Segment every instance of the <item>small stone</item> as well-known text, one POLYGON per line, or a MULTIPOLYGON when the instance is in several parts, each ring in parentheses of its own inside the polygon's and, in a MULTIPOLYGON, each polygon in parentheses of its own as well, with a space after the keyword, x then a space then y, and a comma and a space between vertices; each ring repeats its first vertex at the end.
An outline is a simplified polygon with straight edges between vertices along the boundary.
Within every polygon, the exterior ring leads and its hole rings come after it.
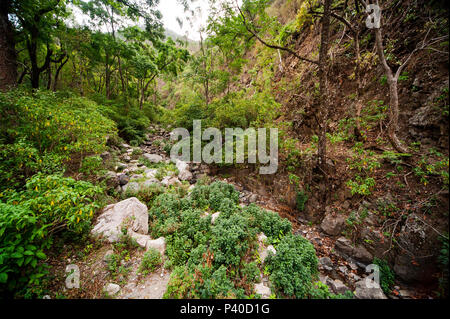
POLYGON ((258 199, 258 195, 256 194, 252 194, 249 198, 249 203, 255 203, 258 199))
POLYGON ((153 240, 148 240, 147 243, 147 249, 151 248, 155 249, 160 252, 162 256, 165 254, 166 246, 166 242, 164 237, 160 237, 160 238, 153 240))
POLYGON ((117 294, 120 290, 120 286, 116 284, 112 283, 108 283, 104 288, 104 290, 109 296, 113 296, 117 294))
POLYGON ((146 153, 142 155, 151 162, 154 163, 158 163, 162 161, 163 159, 160 155, 154 154, 153 154, 146 153))
POLYGON ((266 286, 262 283, 258 283, 260 284, 255 284, 255 293, 261 295, 262 300, 263 299, 267 299, 270 298, 271 294, 271 292, 270 288, 266 286))
POLYGON ((343 294, 346 292, 351 290, 346 286, 345 286, 341 280, 330 280, 328 281, 331 288, 336 294, 343 294))
POLYGON ((126 185, 129 181, 129 177, 125 174, 121 174, 118 176, 119 180, 119 185, 122 186, 126 185))

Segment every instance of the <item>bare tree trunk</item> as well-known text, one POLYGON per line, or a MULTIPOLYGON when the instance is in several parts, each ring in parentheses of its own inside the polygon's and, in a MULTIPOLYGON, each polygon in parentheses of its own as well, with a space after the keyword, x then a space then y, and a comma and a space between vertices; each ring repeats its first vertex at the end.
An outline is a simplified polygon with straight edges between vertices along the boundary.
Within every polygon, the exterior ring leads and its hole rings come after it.
POLYGON ((395 150, 401 153, 408 153, 408 149, 404 147, 398 138, 396 134, 398 127, 399 108, 398 95, 398 90, 397 86, 398 82, 398 75, 394 76, 392 70, 387 63, 384 55, 383 42, 382 36, 380 28, 376 28, 375 31, 377 52, 381 63, 385 71, 385 74, 387 78, 387 82, 389 86, 390 97, 389 108, 389 113, 388 136, 389 140, 395 150))
POLYGON ((324 7, 324 13, 322 19, 321 42, 319 57, 319 95, 318 100, 319 112, 319 134, 318 153, 319 167, 324 167, 326 164, 326 135, 327 131, 328 109, 327 75, 328 63, 329 34, 330 24, 331 0, 325 0, 324 7))
POLYGON ((17 59, 15 48, 14 32, 13 27, 11 23, 8 18, 8 14, 10 3, 10 1, 6 0, 0 7, 0 90, 2 91, 6 90, 11 87, 15 87, 17 78, 17 68, 16 57, 17 59))

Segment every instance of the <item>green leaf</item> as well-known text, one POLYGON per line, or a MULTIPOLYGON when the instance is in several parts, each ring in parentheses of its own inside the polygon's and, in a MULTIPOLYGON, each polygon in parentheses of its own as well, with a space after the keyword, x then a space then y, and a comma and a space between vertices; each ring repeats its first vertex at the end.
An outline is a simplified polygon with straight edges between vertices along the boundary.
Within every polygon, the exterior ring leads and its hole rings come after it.
POLYGON ((6 273, 0 273, 0 283, 4 283, 2 284, 6 283, 8 278, 8 274, 6 273))
POLYGON ((46 259, 47 257, 42 251, 38 251, 36 254, 37 257, 41 259, 46 259))

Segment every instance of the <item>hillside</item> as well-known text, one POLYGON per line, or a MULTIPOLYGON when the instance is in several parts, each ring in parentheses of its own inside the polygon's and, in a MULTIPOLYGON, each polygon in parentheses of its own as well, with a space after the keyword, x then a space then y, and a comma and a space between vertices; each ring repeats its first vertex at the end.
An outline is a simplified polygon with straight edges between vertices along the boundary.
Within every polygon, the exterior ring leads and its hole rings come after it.
POLYGON ((62 23, 71 14, 66 0, 57 3, 8 0, 0 15, 3 34, 0 38, 0 289, 3 298, 236 299, 440 299, 448 297, 449 175, 449 44, 448 6, 445 1, 380 1, 381 16, 368 9, 365 1, 261 0, 237 2, 224 0, 213 3, 203 40, 198 43, 163 27, 151 1, 140 4, 106 0, 76 4, 90 17, 93 26, 73 27, 62 23), (380 276, 374 287, 366 285, 375 271, 380 276), (243 130, 242 134, 226 139, 230 128, 243 130))

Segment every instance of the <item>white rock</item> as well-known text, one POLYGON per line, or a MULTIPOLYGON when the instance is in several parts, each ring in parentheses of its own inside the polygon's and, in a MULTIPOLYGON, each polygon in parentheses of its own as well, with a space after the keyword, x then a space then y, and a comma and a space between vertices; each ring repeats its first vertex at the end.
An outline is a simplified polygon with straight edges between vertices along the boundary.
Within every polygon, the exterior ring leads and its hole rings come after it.
POLYGON ((117 294, 120 290, 120 286, 116 284, 112 283, 108 283, 103 289, 109 296, 113 296, 117 294))
POLYGON ((157 250, 163 255, 165 254, 166 244, 164 236, 154 240, 148 240, 147 242, 146 249, 153 248, 157 250))
POLYGON ((179 180, 184 181, 188 181, 192 180, 193 176, 193 175, 190 171, 186 170, 182 170, 184 171, 180 171, 178 175, 179 180))
POLYGON ((268 247, 262 250, 262 252, 260 252, 260 255, 261 263, 264 263, 266 259, 269 255, 269 251, 270 252, 274 255, 276 255, 276 251, 274 247, 271 245, 268 246, 268 247))
POLYGON ((211 223, 214 224, 215 224, 216 219, 220 216, 220 212, 217 212, 211 215, 212 219, 211 217, 211 223))
POLYGON ((146 169, 144 173, 146 177, 150 179, 151 178, 155 178, 155 177, 157 173, 157 169, 146 169))
POLYGON ((139 183, 135 182, 131 182, 123 186, 122 187, 122 191, 124 192, 135 193, 139 192, 140 188, 140 187, 139 183))
POLYGON ((264 243, 268 238, 267 237, 264 233, 260 233, 258 236, 258 240, 260 243, 264 243))
POLYGON ((189 167, 188 163, 185 162, 178 159, 177 158, 175 163, 178 170, 178 171, 182 172, 180 171, 188 170, 189 168, 189 167))
POLYGON ((171 186, 177 184, 181 184, 181 183, 178 179, 178 178, 170 176, 165 176, 161 182, 164 186, 171 186))
POLYGON ((262 300, 263 299, 267 299, 270 298, 271 294, 271 289, 268 287, 264 286, 263 282, 258 284, 255 284, 255 293, 261 295, 262 300))
POLYGON ((356 288, 354 294, 357 299, 387 299, 387 298, 384 293, 380 286, 374 281, 370 279, 366 278, 364 278, 355 284, 356 288))
POLYGON ((114 242, 118 240, 122 232, 122 227, 126 227, 130 231, 145 235, 148 234, 148 212, 147 205, 142 204, 137 198, 133 197, 118 203, 106 206, 104 209, 102 214, 98 217, 97 222, 91 232, 94 235, 104 236, 109 242, 114 242))

